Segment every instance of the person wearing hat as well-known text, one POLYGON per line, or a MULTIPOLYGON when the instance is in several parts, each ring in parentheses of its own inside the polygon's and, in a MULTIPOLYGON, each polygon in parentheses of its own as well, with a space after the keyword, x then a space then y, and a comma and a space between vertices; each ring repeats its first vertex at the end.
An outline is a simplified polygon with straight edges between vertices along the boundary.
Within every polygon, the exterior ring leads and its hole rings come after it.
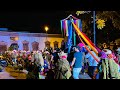
POLYGON ((67 60, 67 53, 66 53, 63 51, 62 50, 59 54, 60 59, 58 60, 55 74, 55 79, 70 79, 71 75, 72 76, 70 68, 70 65, 68 61, 67 60))
POLYGON ((118 58, 118 62, 120 65, 120 47, 118 47, 116 51, 117 51, 117 55, 116 55, 118 58))
POLYGON ((75 79, 79 79, 79 75, 82 69, 82 53, 79 46, 75 46, 77 47, 74 47, 75 52, 74 55, 73 61, 72 61, 71 66, 73 69, 72 68, 73 74, 73 78, 75 79))
POLYGON ((106 58, 105 56, 103 60, 102 58, 102 69, 103 75, 103 79, 120 79, 119 69, 119 65, 116 63, 112 54, 112 51, 108 49, 105 49, 103 50, 106 55, 106 58))
MULTIPOLYGON (((94 73, 97 68, 98 64, 98 63, 88 51, 87 54, 85 56, 86 59, 88 59, 89 66, 88 67, 88 74, 93 80, 94 73)), ((88 48, 96 58, 101 59, 94 53, 96 52, 92 51, 92 50, 89 45, 88 48)))

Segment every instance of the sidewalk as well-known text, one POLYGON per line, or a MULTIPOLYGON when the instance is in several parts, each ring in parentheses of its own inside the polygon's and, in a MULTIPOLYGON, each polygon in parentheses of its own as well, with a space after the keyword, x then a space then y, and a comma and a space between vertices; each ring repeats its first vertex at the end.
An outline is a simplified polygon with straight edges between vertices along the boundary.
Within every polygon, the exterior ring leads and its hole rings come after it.
POLYGON ((86 73, 84 74, 80 74, 79 77, 81 79, 91 79, 89 75, 86 73))

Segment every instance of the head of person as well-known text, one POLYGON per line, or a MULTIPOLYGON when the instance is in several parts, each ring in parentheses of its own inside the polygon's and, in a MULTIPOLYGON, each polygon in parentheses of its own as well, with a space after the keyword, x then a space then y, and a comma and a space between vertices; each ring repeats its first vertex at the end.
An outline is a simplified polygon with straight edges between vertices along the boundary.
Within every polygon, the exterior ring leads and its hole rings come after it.
POLYGON ((103 50, 106 55, 106 58, 113 58, 113 56, 112 51, 108 49, 105 49, 103 50))
POLYGON ((116 51, 116 53, 120 55, 120 49, 119 47, 116 51))
POLYGON ((67 53, 66 53, 63 51, 62 50, 59 54, 60 59, 65 60, 63 59, 67 59, 67 53))
POLYGON ((53 52, 57 52, 56 48, 55 50, 54 48, 53 52))
POLYGON ((91 51, 92 51, 91 47, 89 46, 86 47, 91 51))
POLYGON ((80 47, 79 46, 75 46, 74 48, 75 52, 79 52, 80 51, 80 47))
POLYGON ((87 52, 86 48, 83 46, 81 49, 82 52, 87 52))
POLYGON ((46 49, 45 54, 50 54, 49 51, 48 52, 46 49))

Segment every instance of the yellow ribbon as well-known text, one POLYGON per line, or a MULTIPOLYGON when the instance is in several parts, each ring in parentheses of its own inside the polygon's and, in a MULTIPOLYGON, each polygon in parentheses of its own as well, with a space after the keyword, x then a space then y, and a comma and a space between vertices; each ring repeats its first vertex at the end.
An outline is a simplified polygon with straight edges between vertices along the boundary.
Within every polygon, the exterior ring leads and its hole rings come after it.
POLYGON ((83 39, 90 47, 98 56, 98 51, 94 48, 84 36, 76 25, 72 22, 73 25, 78 35, 80 35, 83 39))

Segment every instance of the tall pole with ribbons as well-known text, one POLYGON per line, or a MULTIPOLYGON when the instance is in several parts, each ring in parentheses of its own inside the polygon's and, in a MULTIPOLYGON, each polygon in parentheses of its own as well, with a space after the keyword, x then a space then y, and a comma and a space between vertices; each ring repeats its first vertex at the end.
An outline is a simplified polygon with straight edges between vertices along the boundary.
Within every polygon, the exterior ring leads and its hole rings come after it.
POLYGON ((67 44, 66 47, 67 49, 68 47, 68 53, 70 53, 71 46, 74 46, 72 45, 76 46, 76 33, 71 22, 71 19, 75 24, 76 25, 77 25, 80 29, 82 25, 80 24, 82 24, 80 19, 77 18, 71 15, 68 16, 68 17, 62 20, 61 21, 61 25, 62 35, 63 33, 64 37, 68 37, 67 43, 65 44, 67 44))

